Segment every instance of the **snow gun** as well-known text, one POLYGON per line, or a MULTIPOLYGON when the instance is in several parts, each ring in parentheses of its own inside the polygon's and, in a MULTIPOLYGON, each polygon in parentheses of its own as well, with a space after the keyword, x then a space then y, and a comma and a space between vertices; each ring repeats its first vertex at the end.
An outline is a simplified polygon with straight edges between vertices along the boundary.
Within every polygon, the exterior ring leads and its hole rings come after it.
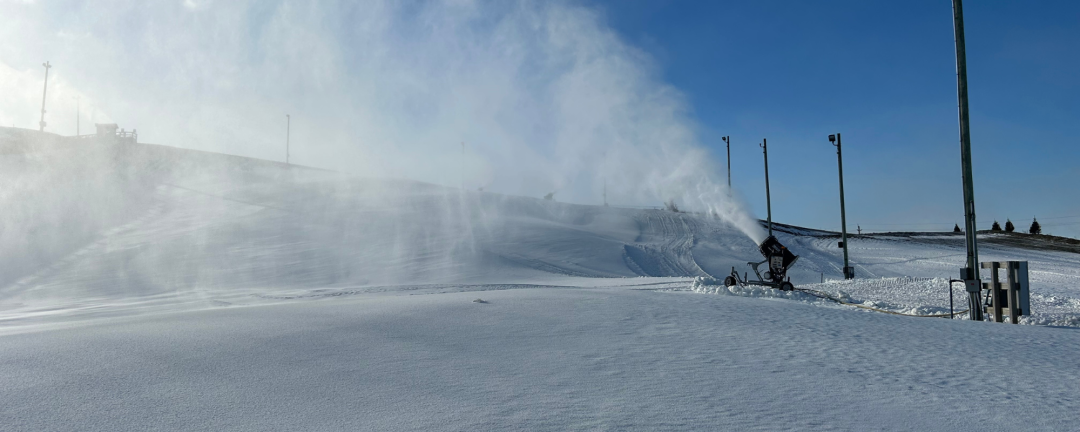
POLYGON ((786 272, 799 258, 783 245, 773 236, 770 236, 759 245, 759 251, 765 259, 764 261, 747 263, 753 270, 758 280, 749 280, 747 273, 740 277, 733 266, 730 276, 725 277, 724 284, 729 287, 737 284, 741 286, 750 285, 766 286, 786 291, 794 290, 794 286, 786 276, 786 272), (767 264, 767 269, 762 273, 759 268, 762 264, 767 264))

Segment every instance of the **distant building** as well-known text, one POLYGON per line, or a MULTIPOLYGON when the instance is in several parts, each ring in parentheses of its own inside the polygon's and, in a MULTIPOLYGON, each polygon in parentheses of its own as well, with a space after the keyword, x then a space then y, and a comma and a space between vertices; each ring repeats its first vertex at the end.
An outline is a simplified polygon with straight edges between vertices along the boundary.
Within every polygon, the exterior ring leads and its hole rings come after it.
POLYGON ((96 136, 104 141, 123 143, 137 143, 137 133, 134 129, 129 132, 119 128, 117 124, 111 123, 113 124, 95 124, 96 130, 96 136))
POLYGON ((107 138, 116 137, 118 129, 119 129, 117 124, 113 123, 114 124, 95 124, 96 130, 96 134, 98 137, 107 138))

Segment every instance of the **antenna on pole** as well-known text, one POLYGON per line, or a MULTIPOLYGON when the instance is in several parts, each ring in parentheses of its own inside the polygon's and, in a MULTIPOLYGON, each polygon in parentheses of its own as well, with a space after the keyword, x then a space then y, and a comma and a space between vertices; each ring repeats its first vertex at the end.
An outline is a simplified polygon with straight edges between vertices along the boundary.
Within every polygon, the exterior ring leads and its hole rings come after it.
POLYGON ((43 89, 43 93, 41 113, 41 118, 39 122, 39 131, 43 131, 46 124, 44 117, 46 112, 45 108, 45 104, 47 89, 48 76, 49 70, 51 66, 47 60, 43 65, 45 68, 45 79, 43 89))

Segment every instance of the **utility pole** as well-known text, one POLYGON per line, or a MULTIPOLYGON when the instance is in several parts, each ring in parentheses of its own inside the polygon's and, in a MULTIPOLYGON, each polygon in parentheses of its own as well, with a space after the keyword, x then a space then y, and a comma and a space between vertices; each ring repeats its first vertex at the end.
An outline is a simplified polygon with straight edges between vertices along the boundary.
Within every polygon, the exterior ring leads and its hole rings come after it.
POLYGON ((45 79, 43 89, 43 95, 41 113, 41 118, 39 122, 39 131, 43 131, 46 124, 44 117, 46 112, 45 108, 45 104, 47 89, 48 76, 49 70, 51 66, 48 61, 42 64, 45 68, 45 79))
POLYGON ((974 200, 970 140, 966 58, 962 4, 962 0, 953 0, 957 79, 959 122, 962 166, 963 188, 966 231, 967 266, 960 272, 969 296, 970 319, 980 321, 984 318, 981 302, 981 287, 976 236, 976 220, 974 200))
POLYGON ((842 154, 841 133, 828 136, 830 142, 834 142, 837 149, 838 160, 839 182, 840 198, 842 234, 841 243, 844 255, 844 266, 843 271, 845 279, 854 279, 854 269, 849 264, 849 252, 846 231, 846 217, 844 193, 842 166, 842 154))
POLYGON ((764 156, 765 176, 765 180, 767 200, 767 214, 768 230, 769 236, 773 236, 771 213, 771 200, 769 182, 768 162, 767 155, 767 140, 763 138, 763 142, 759 145, 763 150, 764 156))
POLYGON ((286 160, 286 164, 289 165, 290 155, 290 146, 291 124, 291 116, 288 114, 286 114, 287 120, 287 131, 286 160))
POLYGON ((721 139, 726 142, 727 152, 727 161, 728 181, 729 191, 731 187, 731 173, 730 142, 730 136, 725 136, 721 139))

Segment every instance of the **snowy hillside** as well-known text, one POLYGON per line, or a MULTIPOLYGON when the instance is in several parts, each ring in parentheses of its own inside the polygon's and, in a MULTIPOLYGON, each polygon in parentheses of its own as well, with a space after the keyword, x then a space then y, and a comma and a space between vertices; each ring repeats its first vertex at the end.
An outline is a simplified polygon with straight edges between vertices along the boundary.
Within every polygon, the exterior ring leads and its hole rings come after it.
MULTIPOLYGON (((8 205, 25 208, 28 200, 37 213, 65 219, 58 221, 14 214, 5 222, 11 235, 30 235, 20 243, 56 245, 35 254, 36 262, 9 266, 3 295, 7 320, 42 311, 79 313, 93 297, 94 308, 122 308, 160 302, 172 310, 181 305, 200 307, 217 302, 232 303, 307 289, 351 288, 409 284, 549 283, 572 277, 692 277, 721 272, 758 255, 752 241, 718 220, 663 211, 577 205, 488 193, 471 192, 409 181, 348 178, 332 173, 272 163, 151 146, 111 147, 92 143, 48 153, 7 155, 7 163, 42 177, 20 182, 8 205), (91 211, 91 221, 81 221, 91 211)), ((12 257, 25 255, 9 241, 5 249, 12 257)))
MULTIPOLYGON (((0 128, 0 271, 0 421, 10 430, 176 430, 593 430, 942 430, 970 428, 1068 430, 1080 419, 1080 335, 1075 328, 1002 325, 884 315, 836 305, 803 295, 695 284, 694 277, 721 277, 761 258, 753 241, 719 219, 700 214, 573 204, 457 189, 405 180, 363 178, 278 163, 150 145, 119 146, 91 141, 70 141, 0 128)), ((922 314, 948 312, 948 280, 965 259, 961 236, 861 236, 850 239, 857 281, 841 281, 842 256, 835 239, 819 232, 777 232, 778 238, 801 257, 791 273, 794 283, 892 311, 922 314)), ((1030 261, 1033 316, 1024 323, 1080 327, 1080 253, 983 242, 981 259, 1030 261)))

